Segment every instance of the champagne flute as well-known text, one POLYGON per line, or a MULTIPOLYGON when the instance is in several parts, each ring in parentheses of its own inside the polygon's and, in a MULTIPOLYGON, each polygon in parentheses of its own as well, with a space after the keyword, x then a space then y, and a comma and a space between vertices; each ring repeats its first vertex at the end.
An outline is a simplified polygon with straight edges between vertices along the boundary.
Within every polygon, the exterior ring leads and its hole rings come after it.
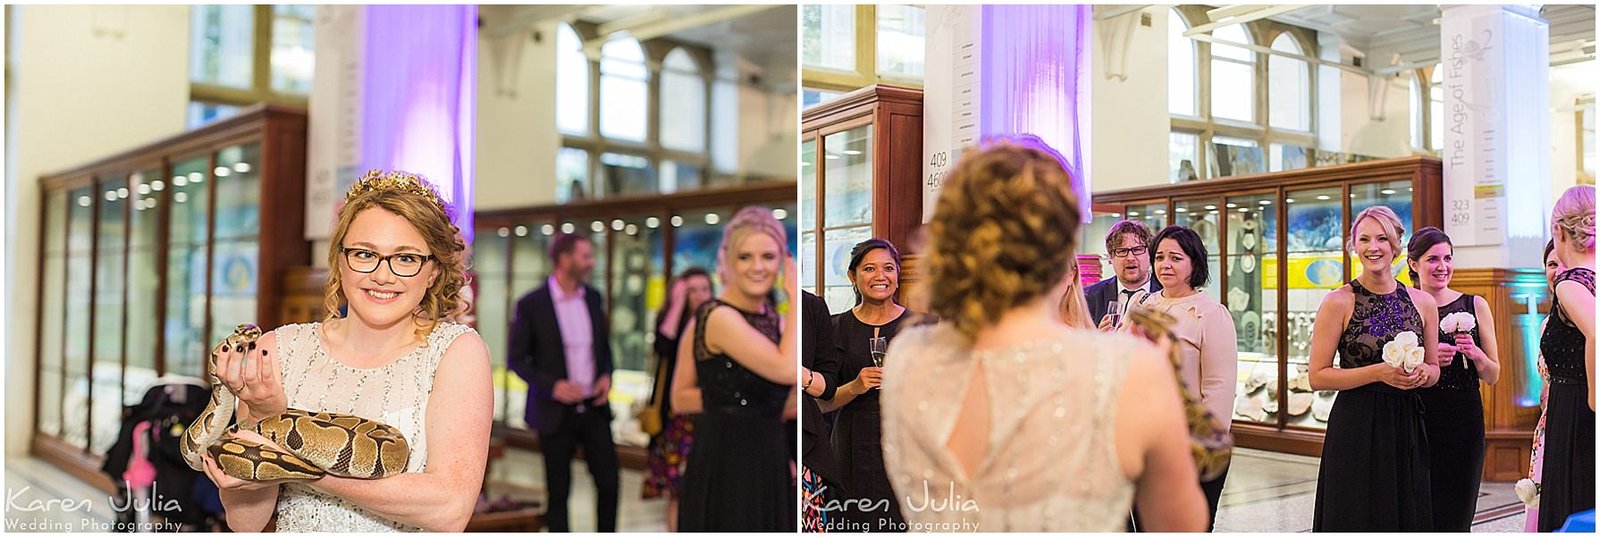
POLYGON ((869 350, 875 367, 883 368, 883 363, 887 347, 887 337, 873 337, 869 339, 869 350))
POLYGON ((1108 303, 1106 311, 1110 318, 1112 328, 1119 327, 1121 318, 1120 302, 1116 300, 1113 300, 1108 303))

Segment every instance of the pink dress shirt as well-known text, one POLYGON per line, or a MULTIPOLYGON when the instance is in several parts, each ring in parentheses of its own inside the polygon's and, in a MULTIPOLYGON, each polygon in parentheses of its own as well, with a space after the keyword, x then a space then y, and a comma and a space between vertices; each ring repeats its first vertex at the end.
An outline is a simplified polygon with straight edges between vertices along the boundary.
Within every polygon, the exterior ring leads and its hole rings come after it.
POLYGON ((593 354, 593 329, 590 315, 584 295, 585 289, 581 284, 575 292, 567 293, 558 283, 553 275, 548 281, 557 321, 565 351, 565 361, 567 368, 567 380, 575 384, 587 395, 592 393, 595 380, 595 366, 593 354))

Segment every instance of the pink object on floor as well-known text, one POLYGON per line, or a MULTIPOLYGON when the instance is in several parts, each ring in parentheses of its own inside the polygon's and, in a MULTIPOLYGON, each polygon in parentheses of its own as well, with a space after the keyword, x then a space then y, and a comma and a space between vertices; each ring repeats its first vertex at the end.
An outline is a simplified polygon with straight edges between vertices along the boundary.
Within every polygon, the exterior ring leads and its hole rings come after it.
POLYGON ((151 426, 148 421, 137 424, 133 433, 134 448, 127 468, 122 476, 131 489, 139 489, 150 486, 155 482, 156 470, 148 459, 147 434, 151 426))

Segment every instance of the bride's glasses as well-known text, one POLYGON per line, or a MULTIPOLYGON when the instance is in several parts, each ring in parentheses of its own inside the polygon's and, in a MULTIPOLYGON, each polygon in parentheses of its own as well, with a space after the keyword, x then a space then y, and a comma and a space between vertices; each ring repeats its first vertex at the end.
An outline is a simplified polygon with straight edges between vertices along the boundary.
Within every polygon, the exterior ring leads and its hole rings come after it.
POLYGON ((371 273, 377 270, 379 265, 387 261, 390 269, 397 277, 413 277, 420 273, 427 261, 434 259, 434 256, 415 253, 400 253, 384 256, 370 250, 355 248, 342 248, 347 265, 353 270, 360 273, 371 273))

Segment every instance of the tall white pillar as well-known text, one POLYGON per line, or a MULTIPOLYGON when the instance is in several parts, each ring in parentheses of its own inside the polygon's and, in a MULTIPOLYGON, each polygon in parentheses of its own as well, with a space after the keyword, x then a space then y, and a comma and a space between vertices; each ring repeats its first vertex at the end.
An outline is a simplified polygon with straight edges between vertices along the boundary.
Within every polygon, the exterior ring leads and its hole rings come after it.
POLYGON ((931 218, 943 177, 957 162, 963 149, 991 136, 1033 134, 1063 155, 1066 166, 1077 180, 1076 188, 1086 223, 1089 217, 1088 138, 1091 11, 1088 5, 986 5, 982 6, 929 6, 927 16, 927 50, 924 84, 924 222, 931 218))
POLYGON ((1541 267, 1541 252, 1548 233, 1547 220, 1552 203, 1551 180, 1548 25, 1528 6, 1480 5, 1444 7, 1441 22, 1441 78, 1445 91, 1443 111, 1444 138, 1440 156, 1443 160, 1445 231, 1452 237, 1458 267, 1541 267))

